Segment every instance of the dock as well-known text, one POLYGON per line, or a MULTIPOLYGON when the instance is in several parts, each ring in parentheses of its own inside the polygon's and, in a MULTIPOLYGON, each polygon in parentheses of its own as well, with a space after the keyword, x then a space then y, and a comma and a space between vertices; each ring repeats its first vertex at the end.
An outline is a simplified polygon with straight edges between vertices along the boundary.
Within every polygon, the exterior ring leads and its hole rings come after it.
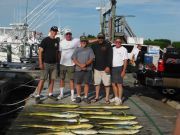
MULTIPOLYGON (((153 95, 156 91, 139 87, 135 88, 133 85, 133 79, 131 74, 127 74, 125 78, 124 85, 124 101, 123 105, 128 107, 131 109, 123 110, 114 109, 112 110, 105 109, 87 110, 90 111, 98 111, 96 110, 105 111, 109 111, 118 116, 123 115, 130 115, 138 117, 135 120, 144 128, 138 129, 141 131, 136 135, 171 135, 174 129, 176 117, 178 112, 169 106, 164 104, 160 101, 153 98, 147 97, 143 93, 138 91, 145 91, 149 92, 153 95), (138 89, 137 93, 133 90, 138 89)), ((35 100, 32 95, 25 103, 24 109, 20 112, 18 116, 13 122, 7 131, 7 135, 32 135, 44 133, 49 133, 53 134, 53 131, 48 131, 47 129, 39 128, 29 128, 21 126, 23 125, 30 125, 34 124, 45 125, 68 125, 71 123, 49 121, 46 119, 54 119, 51 117, 37 117, 25 115, 29 113, 42 112, 50 112, 57 113, 75 110, 77 109, 52 108, 46 107, 39 107, 35 106, 35 100)), ((47 84, 46 82, 45 87, 42 93, 45 97, 43 104, 55 104, 53 105, 62 104, 72 104, 80 106, 92 106, 96 105, 99 106, 106 105, 104 102, 104 89, 101 90, 101 97, 99 102, 95 103, 87 104, 83 102, 79 104, 70 101, 70 92, 69 87, 66 81, 66 88, 64 96, 64 99, 56 101, 48 98, 46 98, 47 92, 47 84)), ((91 85, 89 93, 89 98, 91 99, 95 96, 95 91, 93 85, 91 85)), ((55 96, 59 94, 59 79, 55 83, 54 92, 55 96)), ((97 121, 91 118, 90 122, 93 126, 97 126, 97 121)), ((111 90, 111 97, 113 96, 111 90)), ((93 127, 96 131, 98 129, 93 127)), ((114 106, 112 103, 110 105, 114 106)), ((83 89, 82 92, 83 95, 83 89)))

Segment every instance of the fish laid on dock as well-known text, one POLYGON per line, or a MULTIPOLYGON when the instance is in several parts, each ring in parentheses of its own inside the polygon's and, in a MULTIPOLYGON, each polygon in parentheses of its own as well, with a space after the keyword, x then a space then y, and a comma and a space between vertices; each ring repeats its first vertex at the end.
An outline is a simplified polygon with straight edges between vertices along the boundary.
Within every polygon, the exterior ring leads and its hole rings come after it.
POLYGON ((71 132, 79 135, 91 135, 98 134, 98 132, 97 131, 92 129, 86 130, 79 129, 77 130, 71 130, 71 132))
POLYGON ((66 111, 68 112, 81 114, 85 115, 83 114, 92 115, 112 115, 112 112, 103 111, 105 112, 101 111, 66 111))
POLYGON ((41 133, 36 135, 76 135, 76 134, 69 132, 49 132, 47 133, 41 133))
POLYGON ((102 129, 104 130, 99 130, 98 133, 103 134, 107 134, 112 135, 110 134, 119 135, 129 135, 136 134, 140 131, 138 130, 114 130, 110 129, 112 130, 106 129, 102 129))
POLYGON ((67 130, 82 129, 89 129, 93 128, 93 125, 91 124, 80 124, 66 125, 43 125, 31 124, 33 125, 30 124, 28 125, 21 125, 22 127, 33 128, 44 128, 58 131, 59 130, 67 130))
POLYGON ((85 109, 129 109, 129 107, 127 106, 114 106, 108 105, 110 106, 106 106, 100 105, 102 106, 81 106, 78 108, 85 109))
POLYGON ((141 129, 143 127, 141 125, 127 126, 128 125, 124 126, 121 126, 123 125, 119 126, 110 125, 101 126, 104 127, 102 128, 109 129, 122 129, 135 130, 141 129))
POLYGON ((78 119, 61 119, 55 118, 57 119, 47 119, 48 121, 57 122, 65 122, 76 123, 81 122, 79 123, 88 122, 90 121, 87 119, 82 118, 78 119))
POLYGON ((72 114, 68 113, 56 113, 42 112, 35 112, 31 113, 28 113, 24 115, 35 116, 44 116, 51 117, 64 118, 72 118, 79 117, 79 114, 74 114, 70 113, 72 114))
POLYGON ((45 107, 58 108, 77 108, 80 106, 73 104, 35 104, 32 106, 39 107, 45 107))
POLYGON ((121 121, 126 120, 126 121, 129 120, 133 120, 137 118, 134 116, 124 116, 110 115, 105 116, 99 115, 91 115, 89 116, 84 116, 84 117, 92 119, 101 119, 114 120, 123 120, 121 121))
POLYGON ((97 124, 106 125, 135 125, 139 123, 136 121, 107 121, 105 122, 100 122, 97 124))

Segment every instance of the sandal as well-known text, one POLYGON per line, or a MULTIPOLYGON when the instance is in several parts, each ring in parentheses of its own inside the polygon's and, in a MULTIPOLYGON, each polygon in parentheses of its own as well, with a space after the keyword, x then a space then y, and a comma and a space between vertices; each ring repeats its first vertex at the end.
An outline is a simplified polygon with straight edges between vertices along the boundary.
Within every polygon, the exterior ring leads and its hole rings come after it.
POLYGON ((90 101, 93 103, 95 103, 99 101, 100 100, 96 98, 90 101))
POLYGON ((105 104, 110 104, 110 101, 109 100, 105 100, 105 104))

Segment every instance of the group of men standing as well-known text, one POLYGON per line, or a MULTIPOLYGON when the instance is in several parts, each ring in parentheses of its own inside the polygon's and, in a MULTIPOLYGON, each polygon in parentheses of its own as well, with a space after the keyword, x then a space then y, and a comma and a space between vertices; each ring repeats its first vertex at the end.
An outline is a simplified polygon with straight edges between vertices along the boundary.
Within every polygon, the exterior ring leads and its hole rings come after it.
POLYGON ((65 82, 66 76, 68 76, 70 85, 71 95, 71 101, 79 103, 83 100, 85 103, 98 102, 99 100, 100 86, 102 82, 104 86, 106 95, 105 98, 105 103, 108 104, 113 101, 117 105, 122 105, 122 94, 123 90, 122 86, 125 73, 127 65, 128 54, 126 49, 120 44, 122 43, 121 38, 116 38, 113 44, 105 40, 105 37, 103 33, 99 33, 96 40, 88 40, 86 36, 82 36, 78 39, 72 37, 72 33, 70 29, 65 30, 65 38, 59 43, 56 37, 58 30, 57 26, 53 26, 50 30, 50 36, 43 39, 40 45, 39 50, 39 66, 41 70, 40 80, 37 88, 37 92, 36 101, 40 101, 40 96, 45 80, 49 78, 49 92, 48 97, 54 99, 63 99, 64 93, 65 82), (53 89, 54 81, 57 75, 57 62, 60 63, 60 93, 58 97, 53 96, 53 89), (90 101, 88 97, 89 90, 89 86, 93 79, 96 92, 95 98, 90 101), (110 88, 112 84, 114 94, 114 98, 109 99, 110 88), (81 98, 81 89, 84 82, 84 98, 81 98), (75 87, 76 88, 77 95, 75 99, 74 93, 75 87), (93 45, 88 46, 89 42, 93 45))

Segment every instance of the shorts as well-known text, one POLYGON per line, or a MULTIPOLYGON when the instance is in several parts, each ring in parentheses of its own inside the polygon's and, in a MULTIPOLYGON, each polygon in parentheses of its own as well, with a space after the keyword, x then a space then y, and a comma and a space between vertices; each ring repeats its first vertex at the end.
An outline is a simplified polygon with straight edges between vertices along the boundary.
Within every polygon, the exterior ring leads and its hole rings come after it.
POLYGON ((105 71, 101 71, 94 69, 94 85, 100 85, 102 80, 102 83, 103 81, 104 86, 110 86, 111 84, 111 78, 110 74, 106 73, 105 71))
POLYGON ((113 67, 112 69, 112 73, 111 77, 112 83, 124 84, 123 83, 123 78, 121 77, 122 67, 122 66, 118 67, 113 67))
POLYGON ((52 80, 56 79, 57 77, 57 69, 56 64, 52 64, 44 63, 44 70, 41 70, 40 77, 41 80, 47 80, 48 78, 49 75, 49 79, 52 80))
POLYGON ((61 80, 65 80, 66 76, 67 75, 70 80, 74 80, 74 78, 75 66, 70 66, 60 65, 60 78, 61 80))
POLYGON ((84 82, 86 84, 88 84, 92 82, 92 71, 76 71, 74 75, 74 79, 76 84, 82 84, 84 82))

